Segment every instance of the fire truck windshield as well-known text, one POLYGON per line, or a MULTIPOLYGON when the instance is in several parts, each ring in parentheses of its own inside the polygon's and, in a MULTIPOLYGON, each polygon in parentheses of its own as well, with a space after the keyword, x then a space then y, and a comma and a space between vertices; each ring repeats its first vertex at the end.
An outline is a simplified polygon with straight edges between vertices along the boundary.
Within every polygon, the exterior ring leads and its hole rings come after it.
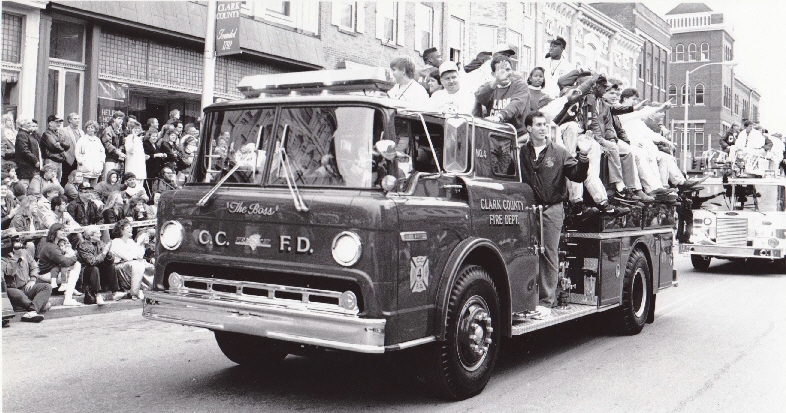
POLYGON ((309 106, 301 107, 282 108, 275 125, 275 108, 228 110, 213 114, 206 130, 206 136, 211 139, 206 149, 201 168, 195 171, 195 182, 216 183, 233 169, 237 168, 225 184, 262 184, 265 175, 267 185, 287 185, 287 174, 283 167, 287 166, 291 169, 290 180, 297 186, 364 188, 375 188, 383 178, 393 170, 392 163, 375 150, 375 143, 384 137, 383 116, 379 110, 367 107, 353 106, 309 106), (282 157, 276 148, 280 145, 286 127, 287 131, 284 146, 286 157, 282 157), (264 174, 266 168, 270 169, 268 175, 264 174))
POLYGON ((732 184, 709 184, 704 183, 703 188, 693 200, 693 209, 700 208, 717 211, 748 210, 764 212, 786 211, 784 203, 786 192, 784 186, 775 184, 766 184, 758 183, 754 185, 732 184))

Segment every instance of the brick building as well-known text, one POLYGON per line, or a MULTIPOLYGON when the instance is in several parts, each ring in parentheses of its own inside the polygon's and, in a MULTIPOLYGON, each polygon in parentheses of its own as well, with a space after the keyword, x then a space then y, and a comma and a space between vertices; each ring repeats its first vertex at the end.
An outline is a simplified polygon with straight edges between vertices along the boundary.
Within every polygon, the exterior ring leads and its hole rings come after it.
POLYGON ((674 141, 678 143, 678 151, 682 151, 682 146, 685 104, 688 104, 688 160, 698 157, 705 150, 719 147, 718 138, 735 121, 741 121, 743 112, 753 116, 754 108, 757 116, 760 94, 754 91, 754 86, 737 80, 735 76, 735 66, 723 63, 734 61, 734 39, 733 28, 725 21, 724 16, 701 3, 682 3, 666 14, 666 20, 671 26, 671 45, 672 49, 668 91, 671 98, 678 104, 670 110, 669 117, 672 121, 674 141), (696 70, 688 75, 690 84, 686 86, 686 72, 696 70), (735 103, 739 101, 739 111, 735 109, 735 103))
POLYGON ((670 26, 665 20, 641 3, 593 3, 592 7, 600 11, 640 37, 643 43, 636 66, 636 80, 635 87, 639 92, 642 99, 647 99, 653 102, 664 102, 668 96, 667 86, 670 43, 670 26))

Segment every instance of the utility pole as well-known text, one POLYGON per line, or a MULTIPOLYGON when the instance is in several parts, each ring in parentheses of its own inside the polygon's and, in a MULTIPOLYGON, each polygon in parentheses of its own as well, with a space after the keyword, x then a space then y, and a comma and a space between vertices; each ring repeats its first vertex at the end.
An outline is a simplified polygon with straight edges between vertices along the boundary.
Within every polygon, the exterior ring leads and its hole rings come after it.
POLYGON ((209 0, 208 2, 204 54, 202 92, 201 107, 203 114, 205 108, 209 105, 213 103, 215 84, 215 64, 216 60, 215 49, 215 38, 216 16, 217 5, 216 0, 209 0))

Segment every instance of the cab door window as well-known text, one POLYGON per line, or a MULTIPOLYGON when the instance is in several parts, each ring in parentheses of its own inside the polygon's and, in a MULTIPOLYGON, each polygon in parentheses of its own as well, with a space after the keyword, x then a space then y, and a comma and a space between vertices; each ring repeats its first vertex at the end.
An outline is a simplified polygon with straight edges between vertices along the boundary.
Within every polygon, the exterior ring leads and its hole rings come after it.
POLYGON ((442 169, 442 155, 444 140, 444 129, 440 123, 425 121, 428 135, 424 129, 423 124, 420 118, 397 117, 394 123, 395 127, 395 138, 397 150, 399 154, 399 168, 405 168, 408 157, 412 170, 427 173, 436 172, 442 169), (434 147, 433 152, 428 139, 429 135, 434 147))

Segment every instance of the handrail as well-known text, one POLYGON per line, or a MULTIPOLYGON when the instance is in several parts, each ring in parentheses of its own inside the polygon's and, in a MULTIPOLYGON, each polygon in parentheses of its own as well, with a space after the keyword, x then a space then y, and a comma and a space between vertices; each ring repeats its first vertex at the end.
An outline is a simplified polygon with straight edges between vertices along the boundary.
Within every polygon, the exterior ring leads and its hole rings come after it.
MULTIPOLYGON (((2 231, 2 239, 4 240, 8 238, 18 236, 27 239, 46 236, 49 230, 42 230, 18 232, 11 232, 7 229, 2 231)), ((133 227, 148 227, 156 225, 156 219, 149 219, 151 220, 134 221, 130 221, 130 225, 133 227)), ((115 227, 116 223, 112 223, 110 224, 98 224, 94 226, 101 230, 109 230, 115 227)), ((74 233, 80 233, 84 232, 84 226, 73 228, 64 228, 69 234, 74 233)))

